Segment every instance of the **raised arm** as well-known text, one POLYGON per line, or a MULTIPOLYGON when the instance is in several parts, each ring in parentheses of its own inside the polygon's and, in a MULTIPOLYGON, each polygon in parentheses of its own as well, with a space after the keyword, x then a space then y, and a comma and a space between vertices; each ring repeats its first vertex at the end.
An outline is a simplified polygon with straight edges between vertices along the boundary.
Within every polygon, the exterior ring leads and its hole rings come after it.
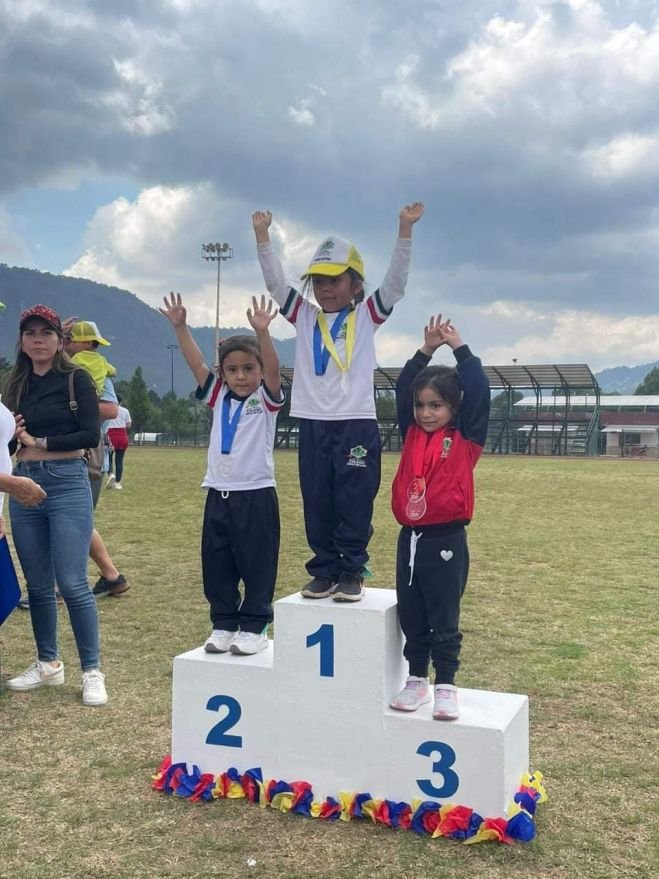
POLYGON ((471 351, 468 345, 464 343, 458 331, 448 320, 442 324, 440 314, 433 326, 426 328, 426 345, 429 339, 431 347, 436 341, 438 346, 446 343, 453 351, 456 361, 459 381, 462 391, 462 401, 457 419, 461 435, 481 447, 485 445, 489 417, 490 399, 490 386, 480 360, 471 351))
POLYGON ((165 307, 158 309, 170 322, 174 328, 181 352, 198 385, 203 387, 211 371, 205 362, 203 355, 193 337, 187 324, 187 313, 179 293, 170 292, 169 298, 163 297, 165 307))
POLYGON ((269 229, 272 222, 272 213, 268 211, 255 211, 252 216, 252 223, 257 244, 257 252, 267 290, 280 306, 284 306, 289 295, 289 290, 281 263, 272 246, 269 233, 269 229))
POLYGON ((407 282, 411 253, 411 244, 413 225, 420 220, 424 212, 424 205, 420 202, 415 202, 402 208, 399 214, 399 223, 398 238, 388 270, 382 283, 374 295, 380 301, 376 303, 383 319, 387 317, 393 307, 404 295, 407 282))
POLYGON ((414 401, 412 397, 411 389, 414 379, 423 369, 427 367, 434 353, 441 345, 446 344, 446 340, 441 333, 441 313, 437 317, 431 316, 428 323, 424 328, 424 343, 402 369, 396 384, 396 402, 399 428, 403 439, 414 420, 414 401))
POLYGON ((273 302, 269 300, 266 307, 265 296, 261 296, 260 305, 256 297, 252 297, 252 308, 247 309, 247 317, 250 324, 255 331, 258 340, 263 361, 265 387, 274 401, 279 401, 281 394, 281 380, 279 359, 269 331, 269 325, 279 312, 276 308, 273 312, 273 302))

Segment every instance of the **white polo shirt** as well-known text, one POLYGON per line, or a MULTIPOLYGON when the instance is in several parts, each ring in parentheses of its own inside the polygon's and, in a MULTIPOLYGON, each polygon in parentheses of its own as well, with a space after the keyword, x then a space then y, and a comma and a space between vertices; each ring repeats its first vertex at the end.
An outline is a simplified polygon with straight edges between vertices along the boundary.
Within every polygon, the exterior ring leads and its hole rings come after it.
POLYGON ((236 398, 216 375, 211 374, 203 388, 197 388, 196 397, 207 404, 214 411, 208 453, 207 470, 201 487, 222 491, 234 491, 251 490, 275 486, 273 453, 277 415, 285 400, 283 389, 279 400, 272 399, 263 384, 246 399, 236 398), (222 454, 223 433, 222 414, 225 405, 229 407, 228 415, 230 420, 234 419, 242 403, 229 453, 222 454))

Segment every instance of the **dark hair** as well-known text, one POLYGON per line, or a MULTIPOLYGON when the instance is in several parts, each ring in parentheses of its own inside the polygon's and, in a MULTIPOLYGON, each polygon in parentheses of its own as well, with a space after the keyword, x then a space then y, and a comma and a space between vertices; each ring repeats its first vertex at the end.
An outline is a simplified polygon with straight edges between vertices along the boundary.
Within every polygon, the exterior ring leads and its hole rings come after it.
MULTIPOLYGON (((354 297, 353 302, 358 303, 363 301, 365 296, 365 281, 355 269, 348 267, 346 270, 350 277, 353 285, 357 282, 361 283, 361 289, 354 297)), ((302 290, 303 295, 308 299, 312 290, 313 280, 313 275, 309 274, 304 280, 302 290)))
POLYGON ((247 335, 235 335, 224 340, 220 343, 218 351, 218 367, 221 372, 223 363, 229 354, 236 352, 241 352, 254 355, 263 369, 263 360, 258 341, 255 336, 247 335))
MULTIPOLYGON (((15 363, 6 380, 3 403, 12 411, 16 411, 19 405, 20 399, 33 370, 32 360, 22 351, 21 340, 23 329, 21 329, 17 346, 15 363)), ((52 368, 53 372, 65 373, 78 368, 63 350, 56 352, 53 361, 52 368)), ((38 315, 34 315, 34 319, 41 320, 58 333, 59 339, 63 338, 60 331, 38 315)), ((23 322, 33 319, 32 315, 23 322)))
POLYGON ((419 392, 428 387, 436 392, 449 407, 455 416, 459 410, 462 400, 462 391, 456 369, 446 366, 429 366, 422 370, 414 379, 411 389, 414 404, 416 404, 419 392))

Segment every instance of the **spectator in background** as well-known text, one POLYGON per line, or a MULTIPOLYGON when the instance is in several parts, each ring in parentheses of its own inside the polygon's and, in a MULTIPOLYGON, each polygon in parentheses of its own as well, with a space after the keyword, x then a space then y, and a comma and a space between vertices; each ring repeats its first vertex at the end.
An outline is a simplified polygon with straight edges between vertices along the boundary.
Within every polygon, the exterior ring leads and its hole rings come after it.
MULTIPOLYGON (((93 588, 93 594, 98 597, 105 596, 118 596, 129 590, 130 586, 124 575, 120 573, 109 554, 105 545, 98 531, 94 528, 92 536, 89 554, 99 569, 100 576, 93 588)), ((111 379, 106 376, 100 396, 99 406, 102 422, 116 418, 118 411, 118 401, 111 379)), ((85 321, 78 321, 74 318, 68 318, 63 324, 66 352, 71 356, 81 350, 73 339, 74 332, 79 323, 88 326, 93 322, 85 321)), ((91 481, 93 507, 95 511, 99 499, 102 486, 102 479, 91 481)), ((97 325, 93 325, 98 333, 97 325)))
POLYGON ((54 586, 56 580, 67 607, 82 669, 82 701, 85 706, 104 705, 108 700, 103 676, 100 670, 98 619, 96 607, 87 579, 87 560, 93 527, 93 514, 89 479, 83 451, 99 443, 100 425, 98 396, 89 374, 75 367, 63 353, 63 332, 59 316, 46 305, 36 305, 21 313, 19 343, 15 363, 6 383, 6 404, 15 414, 18 445, 15 475, 28 477, 38 483, 48 496, 41 503, 30 509, 10 498, 10 510, 14 543, 27 583, 37 658, 25 671, 6 682, 9 690, 23 691, 64 683, 64 666, 59 657, 57 634, 57 609, 54 586), (79 407, 75 413, 70 409, 71 381, 79 407))
POLYGON ((110 443, 109 462, 109 474, 105 488, 122 489, 123 463, 126 450, 129 444, 129 437, 128 432, 132 426, 132 422, 129 410, 121 405, 122 401, 121 397, 117 395, 119 405, 117 416, 113 419, 105 422, 104 427, 110 443))
POLYGON ((99 346, 110 346, 111 343, 102 337, 96 323, 91 321, 77 321, 70 329, 70 338, 67 344, 67 352, 75 364, 85 369, 91 376, 96 386, 99 397, 102 393, 106 379, 116 376, 117 371, 98 350, 99 346))

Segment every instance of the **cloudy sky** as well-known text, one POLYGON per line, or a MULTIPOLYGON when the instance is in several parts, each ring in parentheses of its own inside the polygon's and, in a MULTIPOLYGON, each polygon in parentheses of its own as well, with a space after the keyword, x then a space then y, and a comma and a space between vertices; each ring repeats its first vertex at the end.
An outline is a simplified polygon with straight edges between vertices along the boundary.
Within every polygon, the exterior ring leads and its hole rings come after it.
MULTIPOLYGON (((269 207, 276 217, 275 237, 290 280, 298 277, 322 237, 331 232, 350 238, 362 252, 372 290, 385 272, 403 203, 424 200, 427 213, 415 231, 413 265, 406 298, 378 337, 379 362, 397 365, 416 348, 427 314, 439 310, 451 317, 486 363, 586 361, 594 368, 654 361, 659 357, 659 8, 658 0, 497 0, 369 0, 316 3, 304 0, 0 0, 0 262, 89 278, 128 289, 153 306, 172 287, 185 294, 193 324, 211 324, 215 313, 215 269, 200 258, 201 242, 226 240, 235 251, 222 273, 222 324, 241 324, 249 295, 262 289, 250 224, 252 210, 269 207)), ((291 335, 282 319, 274 334, 291 335)))

